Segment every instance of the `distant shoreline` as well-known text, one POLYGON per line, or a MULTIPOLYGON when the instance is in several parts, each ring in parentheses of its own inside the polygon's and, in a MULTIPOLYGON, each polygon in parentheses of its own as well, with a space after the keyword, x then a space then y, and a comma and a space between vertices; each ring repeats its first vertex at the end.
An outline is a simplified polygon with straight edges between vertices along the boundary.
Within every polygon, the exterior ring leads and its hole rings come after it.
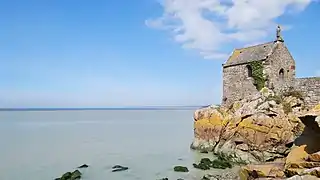
POLYGON ((147 107, 115 107, 97 108, 0 108, 0 111, 88 111, 92 110, 96 111, 103 110, 191 110, 201 108, 206 106, 154 106, 156 107, 150 106, 147 107))

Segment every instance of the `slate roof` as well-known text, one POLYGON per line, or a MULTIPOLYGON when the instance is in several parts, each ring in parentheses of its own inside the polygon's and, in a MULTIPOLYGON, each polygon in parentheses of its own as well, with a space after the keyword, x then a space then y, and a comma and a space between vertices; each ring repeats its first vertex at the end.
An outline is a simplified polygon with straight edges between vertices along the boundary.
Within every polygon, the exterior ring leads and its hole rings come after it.
POLYGON ((255 61, 263 60, 267 58, 267 56, 271 54, 273 50, 275 43, 273 40, 272 42, 270 42, 253 46, 251 46, 239 49, 235 49, 232 54, 229 58, 224 65, 224 66, 228 66, 242 64, 250 62, 255 61))

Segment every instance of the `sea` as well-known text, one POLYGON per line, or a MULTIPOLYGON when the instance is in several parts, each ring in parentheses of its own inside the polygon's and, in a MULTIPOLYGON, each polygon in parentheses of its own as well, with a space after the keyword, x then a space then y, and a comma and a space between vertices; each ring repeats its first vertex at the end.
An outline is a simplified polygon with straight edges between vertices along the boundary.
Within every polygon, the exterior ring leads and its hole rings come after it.
POLYGON ((154 180, 163 178, 192 180, 201 179, 205 172, 193 168, 192 164, 210 154, 200 154, 189 149, 193 139, 193 113, 195 109, 189 108, 185 109, 148 109, 84 110, 28 110, 0 111, 0 180, 53 180, 66 172, 76 170, 79 165, 86 164, 90 167, 81 170, 83 180, 101 180, 105 179, 120 180, 154 180), (187 173, 174 172, 173 167, 178 165, 185 166, 191 170, 187 173), (119 165, 129 167, 128 171, 112 172, 113 165, 119 165))

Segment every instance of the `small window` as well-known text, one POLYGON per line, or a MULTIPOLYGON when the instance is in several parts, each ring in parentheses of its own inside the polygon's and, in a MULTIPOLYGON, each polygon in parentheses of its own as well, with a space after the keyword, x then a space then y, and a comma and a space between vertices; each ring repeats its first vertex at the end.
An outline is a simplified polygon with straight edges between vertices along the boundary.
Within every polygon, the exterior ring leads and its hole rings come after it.
POLYGON ((252 77, 252 67, 249 65, 246 66, 247 70, 247 72, 248 74, 247 73, 248 77, 252 77))
POLYGON ((279 74, 280 79, 284 79, 284 69, 280 69, 279 74))

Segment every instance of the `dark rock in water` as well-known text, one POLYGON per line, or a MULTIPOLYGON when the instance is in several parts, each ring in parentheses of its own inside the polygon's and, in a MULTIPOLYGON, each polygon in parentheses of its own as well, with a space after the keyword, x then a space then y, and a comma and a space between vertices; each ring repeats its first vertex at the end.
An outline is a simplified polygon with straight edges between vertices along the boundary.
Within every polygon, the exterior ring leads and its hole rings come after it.
POLYGON ((210 176, 209 178, 208 175, 204 175, 201 179, 202 180, 210 180, 210 176))
POLYGON ((113 169, 120 168, 124 167, 120 165, 116 165, 111 168, 113 169))
POLYGON ((71 173, 72 172, 66 172, 66 173, 62 175, 62 177, 54 179, 57 180, 77 180, 81 179, 81 177, 82 173, 78 170, 75 170, 75 171, 71 173))
POLYGON ((183 166, 175 166, 174 169, 175 172, 189 172, 188 168, 183 166))
POLYGON ((76 170, 73 172, 72 173, 70 180, 75 180, 80 179, 82 174, 79 170, 76 170))
POLYGON ((168 180, 168 178, 161 178, 163 179, 158 179, 161 180, 168 180))
POLYGON ((176 179, 179 180, 185 180, 181 178, 178 178, 180 179, 176 179))
POLYGON ((200 161, 200 163, 207 164, 207 165, 211 165, 212 161, 208 158, 202 158, 200 161))
POLYGON ((209 158, 205 158, 201 159, 201 160, 199 164, 195 164, 194 162, 193 167, 195 168, 203 170, 209 170, 211 168, 224 169, 228 168, 232 168, 232 164, 230 162, 218 159, 216 160, 211 161, 209 158))
POLYGON ((86 164, 84 164, 78 167, 79 168, 86 168, 90 167, 86 164))
POLYGON ((120 165, 116 165, 111 168, 113 169, 112 172, 124 171, 129 169, 130 168, 126 167, 120 165))
POLYGON ((121 168, 113 169, 112 172, 124 171, 130 169, 127 167, 123 167, 121 168))
POLYGON ((66 172, 65 175, 64 173, 60 179, 62 180, 66 180, 71 178, 72 174, 71 172, 66 172))
POLYGON ((205 170, 209 170, 210 169, 210 165, 202 163, 197 164, 193 163, 193 167, 197 169, 205 170))
POLYGON ((212 161, 208 158, 202 158, 199 164, 195 164, 194 162, 193 167, 195 168, 203 170, 209 170, 210 168, 211 166, 212 168, 212 161))
POLYGON ((232 164, 230 162, 218 160, 213 160, 212 163, 212 167, 214 168, 221 169, 232 168, 232 164))

